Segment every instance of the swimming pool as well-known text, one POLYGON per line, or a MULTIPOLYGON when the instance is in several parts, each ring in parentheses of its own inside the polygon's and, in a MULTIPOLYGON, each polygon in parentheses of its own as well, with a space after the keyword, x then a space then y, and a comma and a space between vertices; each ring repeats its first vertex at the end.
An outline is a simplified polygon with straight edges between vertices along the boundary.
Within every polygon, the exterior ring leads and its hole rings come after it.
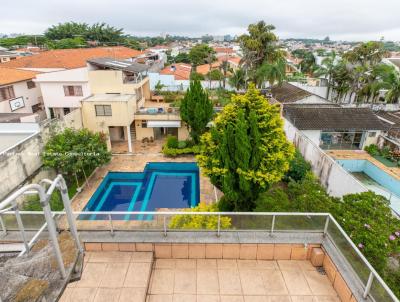
POLYGON ((352 173, 357 178, 369 189, 380 195, 385 196, 390 202, 392 208, 395 212, 400 213, 400 180, 392 176, 386 172, 382 170, 371 162, 367 160, 355 159, 347 160, 349 159, 341 159, 336 161, 346 170, 352 173), (358 173, 363 173, 369 177, 364 177, 358 173))
MULTIPOLYGON (((196 163, 148 163, 145 167, 143 172, 109 172, 106 176, 85 207, 82 211, 92 211, 96 212, 101 211, 155 211, 160 208, 166 208, 173 209, 195 207, 199 202, 199 169, 196 163)), ((153 218, 149 215, 127 215, 112 215, 113 220, 149 220, 153 218)), ((108 219, 105 215, 94 215, 81 215, 81 219, 97 220, 108 219)))

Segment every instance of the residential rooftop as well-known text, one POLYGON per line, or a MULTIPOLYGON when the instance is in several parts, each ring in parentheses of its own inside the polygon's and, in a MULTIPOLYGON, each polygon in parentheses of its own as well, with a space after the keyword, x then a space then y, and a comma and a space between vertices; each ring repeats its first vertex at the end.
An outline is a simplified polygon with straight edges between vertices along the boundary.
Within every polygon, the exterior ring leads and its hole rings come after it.
POLYGON ((48 50, 50 51, 43 52, 36 55, 24 57, 17 60, 10 61, 2 64, 3 67, 19 68, 23 68, 27 69, 32 68, 55 68, 72 69, 86 66, 86 61, 93 58, 106 57, 110 57, 118 59, 124 59, 133 58, 139 56, 142 52, 122 46, 118 46, 114 47, 102 47, 92 48, 70 49, 48 50))
POLYGON ((300 104, 302 105, 296 105, 284 107, 283 112, 284 116, 299 130, 349 130, 347 129, 356 130, 387 130, 387 128, 379 118, 375 115, 371 109, 367 108, 346 108, 330 106, 309 106, 300 104))
POLYGON ((150 67, 145 64, 137 63, 136 62, 132 62, 125 60, 120 60, 114 59, 110 57, 105 57, 101 58, 97 58, 89 59, 87 62, 101 68, 106 69, 120 70, 123 71, 137 73, 143 72, 148 70, 149 68, 150 67))
POLYGON ((31 71, 27 70, 22 70, 11 68, 3 67, 4 63, 0 65, 0 85, 6 85, 23 81, 30 80, 34 78, 35 78, 38 73, 38 72, 31 71))

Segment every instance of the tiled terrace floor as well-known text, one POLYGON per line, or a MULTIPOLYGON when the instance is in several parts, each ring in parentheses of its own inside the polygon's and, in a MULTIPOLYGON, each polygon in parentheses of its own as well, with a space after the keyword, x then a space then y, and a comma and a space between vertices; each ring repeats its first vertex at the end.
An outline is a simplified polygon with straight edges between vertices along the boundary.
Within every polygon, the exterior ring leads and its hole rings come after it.
POLYGON ((332 150, 328 151, 325 151, 326 153, 335 159, 362 159, 370 161, 373 164, 394 177, 400 180, 400 168, 396 167, 388 167, 379 161, 377 160, 366 152, 361 150, 332 150))
POLYGON ((85 257, 84 271, 81 280, 68 285, 60 301, 64 302, 81 301, 95 302, 104 301, 134 302, 144 301, 147 291, 147 302, 204 302, 224 302, 228 301, 237 302, 336 302, 340 301, 327 276, 320 273, 307 261, 281 260, 276 261, 205 259, 158 259, 152 264, 152 252, 89 252, 85 257))
POLYGON ((63 294, 60 300, 62 302, 74 302, 78 301, 93 302, 141 302, 145 301, 146 293, 152 267, 153 255, 151 252, 87 252, 85 255, 84 268, 81 280, 69 284, 63 294))
POLYGON ((191 302, 215 301, 224 302, 302 302, 329 302, 340 301, 326 275, 322 275, 313 267, 309 261, 293 261, 289 260, 275 261, 245 260, 185 259, 157 259, 154 265, 148 295, 148 302, 174 302, 178 301, 191 302))

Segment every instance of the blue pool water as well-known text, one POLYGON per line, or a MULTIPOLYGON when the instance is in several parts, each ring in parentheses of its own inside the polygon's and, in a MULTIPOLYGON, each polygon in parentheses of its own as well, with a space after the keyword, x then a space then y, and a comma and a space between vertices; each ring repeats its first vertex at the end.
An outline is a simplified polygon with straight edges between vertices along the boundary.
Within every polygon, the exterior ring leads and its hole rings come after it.
MULTIPOLYGON (((83 211, 155 211, 160 208, 187 208, 196 206, 199 202, 199 170, 196 163, 148 163, 143 172, 109 172, 106 176, 85 207, 83 211)), ((148 220, 153 218, 149 215, 113 215, 112 218, 119 220, 148 220)), ((94 215, 81 215, 81 219, 100 220, 109 218, 104 215, 94 215)))
POLYGON ((395 212, 400 213, 400 181, 389 174, 382 170, 371 162, 367 160, 349 160, 336 160, 343 168, 349 172, 354 173, 357 178, 365 185, 371 190, 379 194, 384 196, 390 200, 391 206, 395 212), (363 173, 368 176, 367 178, 357 175, 359 173, 363 173))

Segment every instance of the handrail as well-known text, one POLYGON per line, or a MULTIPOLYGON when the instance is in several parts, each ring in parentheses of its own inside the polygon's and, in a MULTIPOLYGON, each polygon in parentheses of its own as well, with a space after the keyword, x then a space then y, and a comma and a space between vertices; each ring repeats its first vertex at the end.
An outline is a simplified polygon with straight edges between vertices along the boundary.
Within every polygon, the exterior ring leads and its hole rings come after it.
MULTIPOLYGON (((72 215, 106 215, 111 224, 111 232, 113 236, 115 231, 112 222, 112 215, 151 215, 164 217, 164 221, 162 228, 159 229, 166 237, 167 233, 167 226, 165 217, 177 215, 199 215, 218 216, 218 221, 217 236, 219 236, 221 231, 220 226, 220 218, 225 215, 241 217, 239 216, 259 216, 272 217, 273 219, 270 232, 271 234, 281 232, 275 228, 275 218, 282 216, 305 217, 326 217, 326 219, 321 225, 321 230, 312 230, 317 231, 324 235, 329 235, 328 227, 331 222, 344 238, 364 264, 370 273, 367 284, 363 284, 364 288, 364 299, 368 296, 374 279, 376 279, 393 301, 400 302, 384 281, 346 233, 340 225, 330 213, 312 213, 290 212, 197 212, 175 211, 166 212, 162 211, 158 212, 152 211, 73 211, 72 215)), ((32 211, 23 211, 19 214, 42 214, 42 212, 32 211)), ((66 211, 54 211, 52 215, 63 215, 67 214, 66 211)), ((223 232, 235 232, 235 229, 224 229, 223 232)), ((13 214, 17 211, 7 211, 3 214, 13 214)), ((202 230, 206 232, 211 230, 202 230)), ((338 251, 340 252, 340 250, 337 246, 338 251)), ((302 231, 307 232, 307 230, 303 230, 302 231)))

